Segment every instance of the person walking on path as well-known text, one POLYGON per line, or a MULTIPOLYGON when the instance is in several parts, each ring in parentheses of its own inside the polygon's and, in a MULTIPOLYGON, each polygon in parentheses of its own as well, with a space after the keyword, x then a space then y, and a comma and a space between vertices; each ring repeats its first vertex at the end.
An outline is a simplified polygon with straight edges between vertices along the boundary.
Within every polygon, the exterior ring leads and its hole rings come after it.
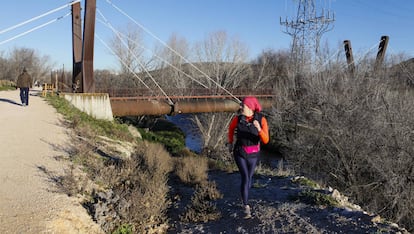
POLYGON ((249 96, 244 98, 241 104, 241 113, 232 119, 229 126, 228 137, 228 141, 229 153, 233 152, 233 156, 239 170, 241 177, 241 185, 240 190, 246 219, 251 217, 251 209, 248 203, 249 191, 252 184, 252 179, 260 154, 260 143, 267 144, 269 140, 268 124, 266 118, 260 113, 261 109, 261 105, 255 97, 249 96), (234 136, 236 133, 236 141, 234 145, 234 136))
POLYGON ((27 71, 25 67, 24 66, 22 73, 18 76, 17 81, 17 88, 21 89, 20 90, 20 98, 23 106, 28 106, 29 104, 29 89, 32 88, 32 78, 28 72, 27 71))
MULTIPOLYGON (((92 218, 81 204, 78 197, 68 195, 59 191, 52 178, 60 178, 66 174, 66 170, 71 169, 71 164, 66 158, 70 157, 69 149, 72 144, 71 140, 72 130, 65 126, 63 116, 40 95, 35 95, 30 97, 31 110, 24 109, 20 106, 11 104, 8 100, 13 103, 18 101, 18 89, 11 91, 0 91, 0 215, 0 234, 50 234, 55 233, 60 234, 71 233, 104 234, 100 227, 92 218)), ((39 88, 33 87, 36 92, 42 92, 39 88)))

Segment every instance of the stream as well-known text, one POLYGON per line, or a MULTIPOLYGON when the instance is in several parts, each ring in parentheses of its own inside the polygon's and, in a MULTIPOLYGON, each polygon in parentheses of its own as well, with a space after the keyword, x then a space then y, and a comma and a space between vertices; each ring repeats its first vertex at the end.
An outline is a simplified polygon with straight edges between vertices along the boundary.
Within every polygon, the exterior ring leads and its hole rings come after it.
MULTIPOLYGON (((185 141, 186 147, 195 152, 199 154, 202 150, 203 145, 202 138, 199 131, 197 126, 191 121, 191 114, 179 114, 172 116, 166 116, 166 119, 177 126, 184 132, 185 136, 185 141)), ((262 149, 260 161, 264 164, 272 168, 276 168, 278 166, 278 162, 282 159, 279 155, 273 152, 269 152, 262 149)))

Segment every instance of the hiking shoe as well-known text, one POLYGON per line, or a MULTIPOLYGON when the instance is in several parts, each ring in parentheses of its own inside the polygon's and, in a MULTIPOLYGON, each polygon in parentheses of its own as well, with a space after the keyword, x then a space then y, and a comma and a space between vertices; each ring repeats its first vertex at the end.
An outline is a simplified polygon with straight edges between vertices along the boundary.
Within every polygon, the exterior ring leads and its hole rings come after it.
POLYGON ((244 219, 248 219, 252 217, 251 213, 251 209, 249 205, 245 205, 244 209, 245 208, 244 212, 245 214, 244 219))

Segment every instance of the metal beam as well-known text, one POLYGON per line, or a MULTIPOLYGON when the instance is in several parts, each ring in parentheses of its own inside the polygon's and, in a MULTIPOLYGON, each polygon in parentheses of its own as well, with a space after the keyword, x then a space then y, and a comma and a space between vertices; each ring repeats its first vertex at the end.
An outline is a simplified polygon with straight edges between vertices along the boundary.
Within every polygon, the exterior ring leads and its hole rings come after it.
POLYGON ((169 105, 166 101, 160 100, 145 100, 133 98, 110 98, 110 102, 112 110, 113 116, 121 117, 122 116, 133 116, 154 115, 158 115, 171 114, 173 111, 173 107, 169 105))
POLYGON ((83 85, 83 93, 94 93, 95 91, 94 73, 93 69, 94 45, 95 26, 96 6, 96 0, 86 0, 85 3, 84 31, 83 38, 83 55, 82 59, 83 61, 82 65, 83 85))

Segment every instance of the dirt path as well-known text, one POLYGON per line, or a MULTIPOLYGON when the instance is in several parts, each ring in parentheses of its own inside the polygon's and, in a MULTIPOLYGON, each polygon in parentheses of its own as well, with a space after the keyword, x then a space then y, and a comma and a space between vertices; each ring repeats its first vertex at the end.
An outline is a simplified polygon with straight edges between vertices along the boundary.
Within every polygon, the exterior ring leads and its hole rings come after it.
POLYGON ((172 186, 174 195, 180 198, 170 211, 170 225, 169 234, 182 233, 285 233, 305 234, 312 233, 318 234, 359 233, 376 233, 409 234, 407 231, 387 222, 380 222, 379 216, 367 213, 358 209, 329 207, 320 205, 312 205, 302 201, 292 201, 292 197, 298 197, 299 193, 307 189, 294 183, 291 177, 279 177, 255 176, 254 181, 261 186, 254 186, 250 192, 249 202, 252 207, 252 218, 244 219, 243 210, 240 203, 239 187, 240 177, 238 173, 228 173, 220 171, 212 171, 209 176, 209 180, 214 181, 217 185, 218 190, 223 194, 223 198, 214 202, 221 215, 220 219, 207 222, 192 223, 182 222, 178 216, 184 213, 185 206, 190 203, 193 190, 187 186, 172 186))
POLYGON ((69 138, 65 128, 60 123, 60 115, 39 96, 40 92, 34 89, 30 91, 29 106, 25 107, 20 105, 19 91, 0 91, 0 233, 100 233, 99 228, 90 218, 83 207, 79 205, 75 198, 70 198, 65 195, 54 192, 53 184, 44 173, 45 170, 61 176, 66 165, 63 159, 58 161, 54 158, 66 155, 65 149, 69 138))

